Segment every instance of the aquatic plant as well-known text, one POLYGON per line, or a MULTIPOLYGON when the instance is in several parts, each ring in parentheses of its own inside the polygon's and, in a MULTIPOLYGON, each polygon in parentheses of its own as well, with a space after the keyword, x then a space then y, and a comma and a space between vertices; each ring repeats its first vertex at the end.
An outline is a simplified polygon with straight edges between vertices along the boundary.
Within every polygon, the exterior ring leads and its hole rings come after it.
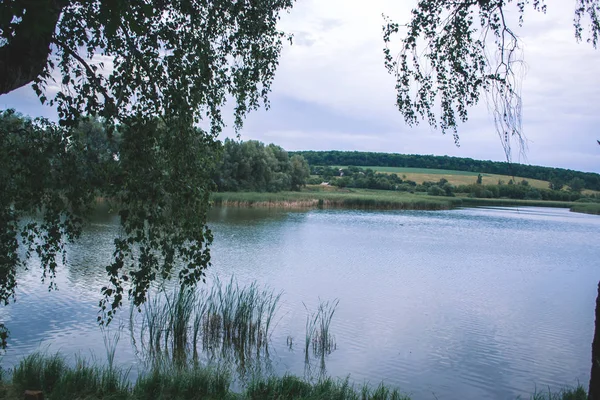
MULTIPOLYGON (((42 390, 45 398, 52 400, 75 399, 137 400, 154 399, 247 399, 251 400, 280 399, 314 400, 318 399, 337 400, 409 400, 410 398, 399 391, 382 383, 375 387, 368 384, 357 386, 351 383, 349 378, 339 379, 324 377, 313 383, 292 375, 285 375, 280 377, 255 375, 246 385, 239 388, 240 392, 233 392, 230 371, 226 368, 201 366, 195 363, 183 365, 169 362, 157 363, 147 372, 140 375, 132 385, 128 378, 127 371, 105 365, 99 366, 77 356, 75 365, 69 365, 60 354, 49 355, 42 353, 33 353, 22 360, 3 383, 3 399, 22 399, 24 390, 42 390)), ((575 388, 565 388, 559 391, 537 391, 529 398, 533 400, 587 400, 587 394, 584 388, 580 385, 575 388)))
POLYGON ((74 367, 69 367, 64 357, 58 354, 48 355, 40 352, 36 352, 24 358, 12 371, 12 382, 10 390, 15 398, 21 398, 24 390, 40 390, 50 399, 87 398, 93 397, 98 398, 126 399, 129 391, 128 372, 108 366, 99 366, 77 357, 74 367))
POLYGON ((588 396, 584 387, 579 384, 577 387, 567 387, 560 390, 556 392, 552 392, 549 388, 543 391, 538 391, 536 387, 534 394, 529 398, 532 400, 587 400, 588 396))
MULTIPOLYGON (((144 305, 138 338, 142 345, 143 352, 152 360, 167 356, 184 361, 188 353, 192 353, 195 359, 198 355, 199 347, 221 357, 232 350, 237 359, 242 359, 258 351, 267 351, 270 333, 281 295, 266 287, 261 287, 255 282, 247 286, 241 286, 232 278, 226 285, 216 278, 210 289, 197 291, 177 288, 170 293, 163 291, 156 294, 144 305)), ((135 322, 130 322, 132 333, 136 326, 135 322)), ((135 313, 131 313, 131 318, 136 318, 135 313)))
POLYGON ((313 399, 344 400, 410 400, 410 398, 402 394, 396 389, 391 389, 382 384, 374 390, 367 384, 358 389, 350 383, 348 378, 344 379, 333 379, 329 377, 324 378, 313 384, 294 376, 286 375, 282 377, 259 378, 251 382, 246 389, 245 398, 252 400, 273 399, 313 399))
POLYGON ((319 300, 319 304, 316 311, 311 313, 305 305, 304 306, 307 311, 305 343, 305 357, 308 361, 309 355, 309 349, 311 346, 314 355, 322 358, 326 355, 330 354, 336 347, 335 338, 330 332, 330 324, 336 309, 339 303, 339 298, 332 301, 323 301, 319 300))
POLYGON ((230 391, 231 380, 230 374, 226 369, 202 367, 197 365, 180 368, 179 366, 162 364, 153 368, 150 372, 139 377, 133 387, 130 398, 143 400, 148 399, 224 399, 234 396, 230 391))

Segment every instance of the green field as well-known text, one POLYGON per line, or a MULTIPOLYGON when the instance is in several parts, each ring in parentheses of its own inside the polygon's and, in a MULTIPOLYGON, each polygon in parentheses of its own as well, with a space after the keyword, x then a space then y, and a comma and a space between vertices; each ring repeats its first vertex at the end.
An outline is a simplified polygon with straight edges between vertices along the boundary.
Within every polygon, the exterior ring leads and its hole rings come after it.
MULTIPOLYGON (((365 167, 359 167, 365 169, 371 169, 378 172, 383 172, 401 174, 422 174, 445 175, 453 175, 478 176, 478 172, 435 169, 420 168, 398 167, 372 166, 365 167)), ((333 168, 347 168, 342 166, 337 166, 333 168)), ((482 176, 488 176, 491 174, 482 174, 482 176)))
MULTIPOLYGON (((478 172, 419 168, 390 167, 368 166, 359 168, 370 169, 377 172, 392 174, 396 174, 405 180, 411 180, 420 184, 427 181, 437 182, 443 177, 450 183, 456 186, 461 185, 467 185, 475 183, 479 174, 478 172)), ((496 185, 500 179, 506 183, 512 180, 518 182, 525 180, 529 182, 530 186, 539 189, 547 189, 550 182, 541 180, 503 175, 490 174, 482 173, 482 184, 487 185, 496 185)), ((342 166, 336 166, 333 168, 347 168, 342 166)))

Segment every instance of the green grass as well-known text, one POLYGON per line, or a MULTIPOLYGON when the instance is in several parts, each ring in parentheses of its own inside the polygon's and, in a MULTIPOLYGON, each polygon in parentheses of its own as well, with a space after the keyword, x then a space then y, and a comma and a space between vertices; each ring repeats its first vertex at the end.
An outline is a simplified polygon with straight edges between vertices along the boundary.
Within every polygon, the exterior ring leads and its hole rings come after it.
POLYGON ((231 398, 235 398, 233 393, 230 392, 231 380, 228 371, 222 369, 204 368, 196 366, 185 368, 155 369, 148 374, 142 376, 138 379, 130 392, 130 399, 155 399, 159 400, 176 399, 186 400, 191 399, 212 399, 217 400, 231 398))
POLYGON ((374 389, 367 385, 357 388, 354 385, 350 384, 348 379, 342 380, 337 380, 330 378, 325 378, 320 380, 314 384, 309 383, 297 377, 288 375, 283 377, 273 377, 266 379, 261 379, 251 382, 246 390, 245 398, 251 400, 273 400, 278 399, 319 400, 410 400, 410 398, 402 394, 396 389, 391 389, 382 384, 374 389))
POLYGON ((537 391, 531 396, 531 400, 587 400, 588 398, 586 391, 580 384, 576 388, 565 388, 557 392, 547 391, 537 391))
POLYGON ((375 209, 424 210, 444 210, 464 206, 531 206, 569 208, 573 211, 595 213, 599 213, 598 203, 580 203, 557 201, 506 199, 496 199, 461 197, 448 197, 428 196, 424 194, 415 194, 403 192, 363 189, 342 189, 331 187, 310 186, 300 192, 258 193, 254 192, 236 192, 214 193, 211 198, 215 206, 291 208, 301 209, 322 208, 375 209))
POLYGON ((259 193, 255 192, 231 192, 215 193, 210 197, 214 205, 221 206, 257 207, 308 208, 339 208, 362 209, 402 209, 425 210, 440 210, 452 208, 461 204, 461 199, 418 195, 402 192, 362 189, 339 189, 330 187, 322 188, 315 185, 300 192, 259 193))
MULTIPOLYGON (((408 396, 403 394, 397 389, 381 384, 375 387, 368 385, 356 386, 347 379, 322 378, 315 382, 309 382, 295 376, 288 375, 281 377, 255 377, 237 392, 232 391, 232 382, 230 372, 224 368, 210 368, 201 366, 195 363, 182 366, 166 363, 162 364, 139 376, 135 383, 130 383, 127 377, 127 372, 113 367, 96 365, 79 358, 74 366, 70 366, 64 358, 57 354, 53 355, 35 353, 26 357, 10 372, 0 384, 0 399, 11 400, 21 400, 25 390, 42 390, 45 399, 52 400, 76 399, 87 400, 198 400, 202 399, 215 400, 221 399, 246 400, 410 400, 408 396)), ((536 391, 529 399, 536 400, 587 400, 587 393, 581 385, 575 388, 565 388, 557 392, 545 391, 536 391)))
POLYGON ((4 398, 10 399, 17 398, 21 399, 25 390, 41 390, 49 400, 76 399, 127 399, 129 394, 129 385, 127 377, 127 372, 107 366, 99 366, 88 362, 81 358, 77 359, 74 367, 69 367, 64 357, 58 354, 48 355, 41 353, 33 353, 22 360, 11 372, 11 380, 5 388, 4 398))
POLYGON ((591 214, 600 215, 600 203, 574 203, 571 207, 571 211, 575 212, 591 214))
POLYGON ((574 206, 574 202, 551 201, 539 200, 502 199, 500 198, 481 198, 461 197, 463 206, 501 206, 544 207, 567 208, 574 206))

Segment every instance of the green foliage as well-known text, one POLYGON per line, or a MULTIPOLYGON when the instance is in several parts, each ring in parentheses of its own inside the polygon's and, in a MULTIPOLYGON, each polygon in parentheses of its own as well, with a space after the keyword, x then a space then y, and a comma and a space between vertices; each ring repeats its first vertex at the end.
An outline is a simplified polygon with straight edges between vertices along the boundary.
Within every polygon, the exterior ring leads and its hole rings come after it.
POLYGON ((7 304, 14 295, 17 268, 34 253, 40 258, 43 279, 48 279, 51 289, 57 264, 65 261, 65 243, 77 239, 87 213, 97 198, 104 198, 119 212, 122 230, 115 242, 114 258, 106 265, 108 281, 102 290, 100 322, 109 323, 127 295, 136 307, 143 303, 152 281, 177 275, 181 284, 190 286, 201 280, 210 260, 211 232, 206 226, 206 214, 218 148, 215 138, 224 125, 221 110, 227 99, 234 99, 234 128, 239 129, 246 114, 267 101, 285 35, 276 28, 280 12, 291 8, 293 0, 261 0, 250 2, 215 1, 205 2, 151 2, 136 0, 123 2, 87 1, 16 0, 0 3, 0 59, 0 94, 32 82, 41 101, 57 108, 60 127, 44 119, 28 120, 9 110, 0 114, 0 302, 7 304), (60 84, 58 92, 45 90, 58 75, 60 84), (97 59, 110 59, 112 68, 105 68, 97 59), (18 252, 20 235, 25 246, 22 258, 18 252), (209 132, 193 127, 201 122, 210 127, 209 132), (105 126, 85 118, 89 117, 100 117, 105 126), (24 226, 18 223, 30 218, 24 226))
POLYGON ((223 156, 217 170, 215 180, 219 191, 233 191, 276 192, 288 190, 298 190, 305 185, 310 175, 310 170, 307 163, 301 155, 295 155, 289 158, 287 152, 279 146, 272 144, 266 146, 261 142, 252 140, 243 142, 226 139, 223 145, 223 156))
MULTIPOLYGON (((522 25, 527 5, 539 12, 546 12, 545 1, 511 1, 499 0, 471 1, 419 0, 412 12, 410 23, 403 25, 387 20, 383 30, 385 65, 389 72, 396 77, 397 105, 407 122, 412 125, 423 119, 433 127, 440 127, 443 132, 451 131, 458 145, 457 126, 468 119, 468 109, 478 103, 482 94, 486 93, 491 103, 497 132, 502 140, 507 156, 510 160, 511 140, 516 138, 522 147, 520 79, 523 73, 519 39, 507 22, 505 15, 514 11, 522 25), (391 49, 396 35, 401 35, 399 52, 391 49)), ((575 37, 581 41, 583 28, 590 21, 590 42, 596 47, 600 30, 600 0, 577 0, 575 10, 575 37)))
MULTIPOLYGON (((178 280, 185 285, 193 285, 202 278, 211 258, 208 247, 213 238, 206 225, 206 216, 216 157, 219 150, 218 142, 198 129, 174 121, 168 126, 158 120, 141 123, 136 118, 120 125, 111 140, 103 125, 93 121, 83 121, 75 128, 62 128, 42 119, 30 120, 9 110, 0 114, 0 216, 2 220, 0 268, 0 301, 7 305, 17 285, 15 271, 34 254, 39 258, 43 276, 52 290, 57 266, 65 261, 66 243, 78 237, 86 217, 98 198, 107 199, 119 212, 122 232, 115 242, 114 259, 107 264, 108 283, 101 289, 104 297, 100 305, 107 323, 122 303, 124 294, 130 296, 137 307, 143 303, 150 284, 157 278, 171 278, 175 265, 183 265, 177 272, 178 280), (19 254, 19 235, 26 251, 19 254)), ((7 337, 4 330, 0 338, 7 337)))
POLYGON ((300 151, 289 153, 302 155, 312 167, 312 173, 333 176, 339 175, 337 169, 332 167, 351 165, 364 168, 377 167, 378 171, 399 173, 418 172, 433 174, 447 174, 450 169, 453 175, 462 174, 476 176, 480 174, 495 174, 549 181, 554 178, 566 182, 576 177, 580 178, 585 182, 584 188, 595 190, 600 190, 600 174, 575 171, 571 170, 513 163, 488 161, 445 156, 402 154, 349 151, 300 151), (415 167, 422 170, 414 170, 415 167))
POLYGON ((480 184, 482 184, 482 175, 480 174, 479 173, 477 177, 476 184, 482 185, 480 184))
POLYGON ((512 184, 504 185, 460 185, 455 190, 456 193, 465 193, 472 197, 481 198, 498 198, 519 199, 534 200, 557 201, 574 201, 581 197, 579 194, 562 191, 558 191, 547 189, 537 189, 532 187, 528 184, 524 185, 522 182, 517 185, 512 184))
POLYGON ((300 155, 294 155, 290 158, 291 170, 291 190, 298 190, 306 184, 306 180, 310 175, 310 168, 307 161, 300 155))
POLYGON ((433 185, 428 188, 427 193, 428 195, 437 196, 442 196, 446 195, 446 194, 445 190, 440 187, 436 185, 433 185))
POLYGON ((554 176, 556 175, 551 175, 549 181, 549 188, 552 190, 561 190, 564 186, 564 182, 561 178, 554 176))
POLYGON ((3 94, 15 88, 8 85, 9 73, 20 72, 30 81, 42 101, 56 106, 62 122, 76 125, 81 115, 96 115, 112 120, 121 120, 134 116, 148 118, 163 116, 168 120, 174 117, 189 122, 207 118, 214 133, 223 126, 220 109, 228 97, 235 99, 235 124, 239 127, 245 114, 258 106, 261 100, 265 101, 272 82, 285 35, 277 29, 279 13, 292 7, 292 0, 261 0, 249 3, 220 0, 205 2, 149 2, 141 0, 113 3, 97 0, 82 2, 71 0, 30 2, 26 0, 4 1, 0 7, 0 31, 4 42, 2 58, 22 51, 24 65, 10 64, 0 81, 3 94), (61 88, 52 99, 44 88, 53 81, 52 72, 60 76, 61 88), (112 68, 104 68, 103 63, 89 61, 100 57, 111 60, 112 68), (38 52, 40 57, 27 59, 38 52), (53 52, 47 52, 51 42, 53 52))
POLYGON ((585 187, 585 183, 581 178, 577 177, 575 178, 574 178, 568 182, 568 185, 571 191, 578 193, 582 191, 585 187))
POLYGON ((377 173, 368 168, 366 169, 351 166, 347 168, 319 167, 313 168, 312 172, 321 176, 322 180, 327 180, 332 186, 371 189, 390 190, 401 190, 400 185, 404 182, 395 174, 377 173))

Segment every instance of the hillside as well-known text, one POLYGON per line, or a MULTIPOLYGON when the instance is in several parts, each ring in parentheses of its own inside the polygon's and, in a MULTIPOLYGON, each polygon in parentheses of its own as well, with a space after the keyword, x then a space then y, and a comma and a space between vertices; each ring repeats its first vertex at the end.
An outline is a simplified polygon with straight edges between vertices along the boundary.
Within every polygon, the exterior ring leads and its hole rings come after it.
POLYGON ((466 158, 443 156, 385 153, 349 151, 299 151, 288 153, 292 155, 302 155, 311 166, 339 166, 378 167, 377 170, 384 172, 380 167, 412 168, 462 171, 475 173, 501 175, 507 177, 517 177, 566 184, 576 178, 583 180, 583 185, 586 189, 595 190, 600 190, 600 174, 588 172, 583 172, 567 169, 503 162, 477 160, 466 158))

